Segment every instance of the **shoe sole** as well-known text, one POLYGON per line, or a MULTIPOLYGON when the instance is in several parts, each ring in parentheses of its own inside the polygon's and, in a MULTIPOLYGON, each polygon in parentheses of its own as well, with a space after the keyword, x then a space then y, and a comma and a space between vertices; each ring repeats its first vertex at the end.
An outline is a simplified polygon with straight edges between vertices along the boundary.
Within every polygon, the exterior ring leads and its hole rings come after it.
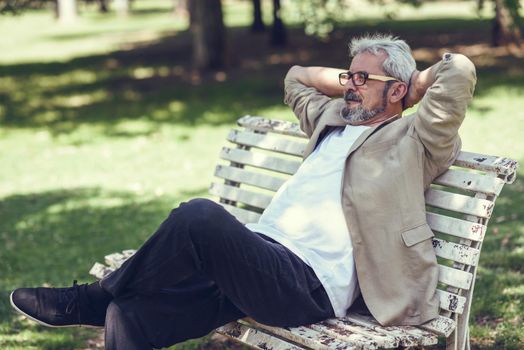
POLYGON ((49 324, 37 319, 26 313, 16 306, 16 305, 13 300, 13 298, 14 290, 10 295, 10 303, 13 308, 19 313, 23 315, 27 318, 39 324, 47 327, 56 328, 78 327, 93 328, 97 329, 102 328, 104 327, 102 326, 84 325, 80 324, 68 325, 53 325, 49 324))

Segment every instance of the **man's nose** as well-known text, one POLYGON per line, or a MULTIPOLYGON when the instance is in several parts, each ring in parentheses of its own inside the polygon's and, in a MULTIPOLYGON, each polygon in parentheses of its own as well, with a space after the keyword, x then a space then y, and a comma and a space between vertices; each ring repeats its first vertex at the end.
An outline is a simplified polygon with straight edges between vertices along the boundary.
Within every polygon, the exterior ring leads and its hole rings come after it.
POLYGON ((356 88, 352 80, 353 79, 348 79, 346 83, 344 85, 344 92, 351 91, 356 91, 356 88))

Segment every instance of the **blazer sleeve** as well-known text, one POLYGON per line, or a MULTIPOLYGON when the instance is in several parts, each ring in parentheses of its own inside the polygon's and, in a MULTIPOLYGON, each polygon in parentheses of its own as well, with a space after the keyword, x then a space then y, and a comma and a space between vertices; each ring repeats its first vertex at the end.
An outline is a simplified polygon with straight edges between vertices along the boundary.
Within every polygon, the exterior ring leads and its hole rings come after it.
POLYGON ((311 136, 320 119, 323 114, 334 101, 334 100, 314 88, 302 84, 294 79, 286 77, 284 84, 284 103, 291 107, 299 121, 301 130, 306 133, 309 137, 311 136))
POLYGON ((426 164, 438 172, 450 166, 460 151, 461 143, 458 130, 464 119, 467 106, 472 98, 476 81, 476 72, 473 64, 465 55, 445 53, 436 71, 436 79, 434 83, 427 91, 419 106, 414 122, 414 131, 424 146, 427 158, 432 164, 426 164))

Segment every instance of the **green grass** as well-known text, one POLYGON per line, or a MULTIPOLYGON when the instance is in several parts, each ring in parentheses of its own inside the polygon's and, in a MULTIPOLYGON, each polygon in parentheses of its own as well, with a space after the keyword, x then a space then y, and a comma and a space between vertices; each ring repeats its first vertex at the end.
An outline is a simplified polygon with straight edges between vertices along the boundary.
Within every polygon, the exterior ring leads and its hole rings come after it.
MULTIPOLYGON (((464 149, 512 157, 524 163, 524 144, 521 140, 524 127, 524 72, 522 60, 489 48, 489 22, 465 11, 472 3, 430 4, 418 10, 402 7, 398 21, 385 20, 375 15, 353 17, 327 41, 304 37, 296 27, 289 30, 290 46, 282 49, 271 48, 265 35, 251 36, 244 26, 249 23, 248 2, 226 2, 226 21, 229 27, 230 67, 225 71, 198 75, 191 68, 190 43, 185 21, 169 15, 171 1, 135 1, 135 12, 127 19, 101 15, 85 8, 79 22, 68 27, 56 24, 48 12, 36 11, 16 18, 4 17, 0 23, 0 30, 11 33, 0 41, 0 301, 0 349, 81 349, 100 333, 85 329, 51 330, 40 327, 16 315, 7 301, 9 291, 19 286, 68 285, 75 279, 84 282, 91 280, 87 273, 93 262, 114 251, 138 246, 157 226, 173 206, 185 200, 206 194, 220 147, 228 130, 239 116, 249 113, 290 120, 294 118, 282 102, 282 77, 291 64, 346 66, 346 38, 362 31, 389 31, 407 39, 411 43, 420 66, 427 66, 439 58, 441 46, 470 55, 478 67, 478 83, 475 98, 461 131, 464 149)), ((524 243, 524 182, 519 180, 503 191, 485 242, 472 311, 472 338, 476 349, 523 349, 524 243)), ((208 338, 183 344, 177 348, 193 348, 207 344, 208 338)))

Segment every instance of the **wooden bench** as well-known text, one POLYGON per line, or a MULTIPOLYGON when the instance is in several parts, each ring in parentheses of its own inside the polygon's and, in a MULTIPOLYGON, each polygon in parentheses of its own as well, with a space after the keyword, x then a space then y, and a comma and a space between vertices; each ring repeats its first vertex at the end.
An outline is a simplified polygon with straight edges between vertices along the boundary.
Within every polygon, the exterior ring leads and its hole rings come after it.
MULTIPOLYGON (((259 349, 368 349, 427 346, 437 344, 439 336, 446 337, 446 349, 469 349, 468 321, 475 280, 482 244, 495 202, 504 185, 515 180, 518 163, 511 159, 466 152, 461 152, 458 158, 450 169, 436 179, 426 193, 427 220, 435 235, 433 242, 440 269, 438 293, 440 300, 440 317, 420 326, 382 327, 370 316, 352 313, 343 318, 331 319, 316 324, 290 328, 276 328, 260 324, 248 318, 222 326, 217 332, 259 349)), ((226 139, 231 143, 220 151, 220 158, 223 162, 216 167, 215 176, 220 180, 211 184, 209 191, 229 211, 244 223, 256 222, 276 191, 300 166, 307 139, 296 123, 270 120, 254 116, 245 116, 238 120, 239 129, 231 130, 226 139)), ((105 256, 109 267, 96 263, 89 272, 99 278, 119 267, 125 259, 133 254, 133 249, 105 256)))

